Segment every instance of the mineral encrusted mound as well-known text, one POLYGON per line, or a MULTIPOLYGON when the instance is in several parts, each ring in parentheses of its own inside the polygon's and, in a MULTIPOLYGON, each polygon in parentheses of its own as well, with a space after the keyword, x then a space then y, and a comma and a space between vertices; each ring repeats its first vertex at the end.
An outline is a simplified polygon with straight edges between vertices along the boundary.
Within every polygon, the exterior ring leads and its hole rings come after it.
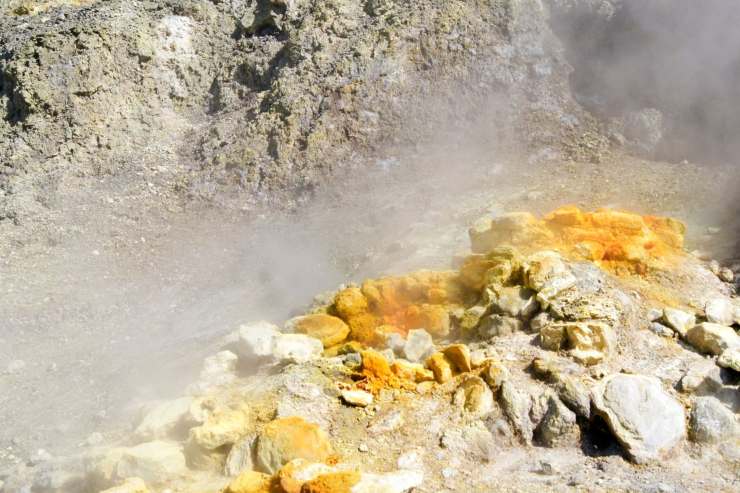
MULTIPOLYGON (((737 465, 738 420, 737 325, 734 320, 718 318, 717 308, 737 307, 737 297, 705 264, 681 250, 683 227, 676 220, 605 210, 589 213, 565 207, 540 220, 527 213, 511 214, 488 222, 486 250, 478 242, 481 228, 470 231, 477 252, 456 259, 454 271, 422 271, 343 286, 307 313, 287 321, 282 328, 264 321, 245 325, 225 338, 222 350, 205 360, 203 370, 187 397, 150 406, 133 435, 89 451, 83 469, 60 460, 68 490, 117 488, 232 493, 380 492, 493 490, 500 485, 500 476, 486 472, 505 467, 517 492, 541 488, 543 473, 559 488, 552 462, 557 459, 564 476, 590 482, 594 458, 589 453, 624 455, 608 459, 610 475, 595 471, 606 490, 638 490, 646 479, 726 491, 737 465), (703 456, 712 457, 711 474, 684 475, 687 465, 700 472, 703 456), (680 308, 662 303, 664 282, 672 284, 671 298, 680 308), (512 458, 527 456, 526 464, 512 466, 512 458), (733 322, 723 326, 706 319, 733 322), (635 470, 633 463, 652 466, 635 470)), ((47 466, 9 476, 8 485, 47 484, 47 466)))

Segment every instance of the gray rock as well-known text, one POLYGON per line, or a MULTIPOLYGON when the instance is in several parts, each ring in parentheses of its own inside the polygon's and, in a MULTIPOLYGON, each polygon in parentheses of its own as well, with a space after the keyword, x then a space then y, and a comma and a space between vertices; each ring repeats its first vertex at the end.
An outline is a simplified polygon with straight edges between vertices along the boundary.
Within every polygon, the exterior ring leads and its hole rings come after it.
POLYGON ((406 342, 404 338, 400 334, 393 332, 387 336, 386 340, 386 344, 388 348, 392 350, 395 354, 399 355, 403 355, 403 349, 406 342))
POLYGON ((685 339, 700 352, 716 355, 720 355, 725 350, 729 348, 735 348, 740 346, 740 338, 733 328, 708 322, 696 325, 686 333, 685 339))
POLYGON ((691 411, 690 420, 690 436, 692 440, 701 443, 716 443, 728 440, 738 436, 738 424, 733 412, 728 409, 719 401, 712 397, 700 397, 695 400, 691 411))
POLYGON ((705 314, 708 321, 716 324, 728 326, 732 325, 734 321, 734 307, 730 300, 726 298, 716 298, 708 301, 705 306, 705 314))
POLYGON ((224 475, 229 476, 236 476, 244 471, 254 469, 254 460, 253 453, 256 440, 256 435, 252 434, 243 438, 231 447, 224 466, 224 475))
POLYGON ((478 328, 478 333, 481 338, 485 339, 489 339, 493 337, 510 335, 515 332, 523 330, 524 326, 523 322, 521 320, 511 317, 495 314, 483 318, 478 328))
POLYGON ((434 350, 434 345, 432 336, 425 329, 415 329, 410 331, 409 332, 406 341, 403 347, 403 353, 406 359, 412 362, 417 362, 425 360, 434 350))
POLYGON ((510 381, 505 381, 501 386, 499 397, 499 401, 504 413, 510 421, 525 443, 531 443, 533 436, 533 425, 530 419, 529 415, 532 404, 530 396, 517 390, 510 381))
POLYGON ((566 406, 579 416, 586 418, 590 418, 591 412, 591 408, 590 393, 587 387, 572 376, 562 374, 557 377, 554 388, 560 398, 566 406))
POLYGON ((605 421, 614 435, 634 462, 643 463, 658 459, 678 444, 686 434, 684 410, 680 403, 664 391, 658 378, 637 375, 615 374, 607 377, 595 387, 592 393, 592 400, 596 411, 605 421))
POLYGON ((694 314, 672 308, 665 308, 663 312, 663 319, 666 324, 677 332, 681 337, 685 336, 688 330, 696 325, 696 318, 694 314))
POLYGON ((577 442, 580 436, 580 430, 577 425, 576 416, 567 406, 556 397, 550 396, 548 400, 548 406, 547 411, 536 429, 535 434, 537 440, 546 446, 552 447, 578 443, 577 442))
POLYGON ((521 319, 526 321, 533 317, 539 308, 539 304, 536 299, 536 292, 527 288, 519 286, 507 287, 495 286, 493 289, 495 297, 491 300, 494 312, 507 316, 521 319))
POLYGON ((712 394, 720 390, 723 385, 720 368, 709 359, 691 365, 680 381, 680 391, 688 393, 694 393, 698 395, 703 395, 712 394))
POLYGON ((644 152, 649 154, 655 151, 663 136, 664 119, 662 114, 659 110, 652 108, 645 108, 640 110, 629 112, 623 117, 624 133, 634 147, 639 151, 644 152))

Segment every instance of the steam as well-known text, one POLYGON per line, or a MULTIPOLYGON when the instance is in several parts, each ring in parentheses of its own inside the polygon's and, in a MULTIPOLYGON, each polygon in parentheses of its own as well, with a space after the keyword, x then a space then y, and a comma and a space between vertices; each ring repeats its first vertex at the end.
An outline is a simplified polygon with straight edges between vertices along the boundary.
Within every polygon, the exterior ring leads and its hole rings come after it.
POLYGON ((737 138, 740 128, 740 113, 734 110, 740 96, 740 12, 733 0, 708 0, 699 2, 690 0, 617 0, 609 2, 565 2, 553 0, 553 5, 568 4, 573 9, 554 9, 553 27, 565 42, 570 62, 576 68, 572 78, 573 88, 587 106, 608 118, 644 108, 658 108, 666 118, 665 138, 657 155, 674 161, 689 160, 736 163, 740 144, 737 138))
MULTIPOLYGON (((255 219, 224 218, 216 212, 200 211, 186 218, 167 218, 167 232, 137 240, 135 248, 119 251, 101 237, 89 236, 61 249, 55 258, 39 264, 35 272, 11 272, 3 281, 8 293, 0 302, 0 319, 4 320, 0 356, 27 361, 29 377, 44 393, 9 403, 26 408, 30 432, 34 425, 49 435, 60 431, 72 441, 127 414, 130 395, 137 400, 174 397, 196 376, 201 359, 217 350, 221 336, 245 321, 265 319, 280 323, 308 305, 316 294, 336 288, 340 283, 421 267, 446 269, 451 253, 466 247, 466 227, 478 215, 516 209, 541 212, 570 201, 586 207, 609 205, 634 207, 643 212, 681 214, 682 210, 660 210, 661 203, 650 198, 658 187, 670 188, 670 177, 681 172, 697 182, 696 192, 707 194, 705 201, 695 197, 693 204, 714 201, 724 193, 728 198, 695 214, 714 217, 727 235, 734 235, 737 214, 730 207, 738 178, 736 157, 740 148, 740 112, 735 111, 740 98, 740 12, 731 0, 623 1, 609 15, 586 9, 581 16, 561 16, 554 9, 553 22, 575 67, 572 86, 589 108, 608 119, 640 108, 658 108, 669 123, 659 157, 697 159, 723 163, 712 168, 667 162, 644 165, 640 176, 630 176, 630 163, 572 169, 560 162, 534 163, 506 157, 499 137, 510 129, 491 116, 503 102, 485 93, 462 104, 456 100, 434 110, 451 118, 428 131, 419 146, 393 145, 357 162, 290 215, 278 215, 267 212, 255 219), (48 402, 64 403, 50 416, 48 402), (57 382, 73 382, 64 388, 57 382)), ((707 225, 701 216, 694 223, 707 225)))

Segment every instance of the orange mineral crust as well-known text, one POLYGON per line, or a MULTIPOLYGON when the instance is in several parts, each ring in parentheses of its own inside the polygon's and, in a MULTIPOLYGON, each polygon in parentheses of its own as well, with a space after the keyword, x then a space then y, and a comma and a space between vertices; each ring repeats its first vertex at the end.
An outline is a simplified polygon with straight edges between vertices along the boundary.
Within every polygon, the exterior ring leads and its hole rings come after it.
POLYGON ((644 274, 650 269, 660 269, 669 267, 686 255, 683 249, 685 226, 680 221, 665 217, 647 216, 607 209, 599 209, 594 212, 585 212, 574 206, 564 206, 539 219, 528 213, 507 214, 499 218, 486 218, 479 221, 469 230, 474 253, 485 253, 498 246, 507 244, 516 247, 525 253, 536 250, 549 249, 556 250, 571 259, 592 261, 611 272, 622 275, 633 274, 644 274))
POLYGON ((465 298, 469 291, 463 284, 458 273, 453 271, 438 272, 428 271, 421 271, 404 276, 383 278, 365 281, 361 287, 350 287, 341 291, 336 295, 331 311, 346 322, 350 328, 350 338, 370 346, 381 347, 385 345, 387 335, 393 332, 405 335, 412 329, 425 328, 433 337, 441 337, 447 335, 450 329, 449 310, 463 305, 465 298))

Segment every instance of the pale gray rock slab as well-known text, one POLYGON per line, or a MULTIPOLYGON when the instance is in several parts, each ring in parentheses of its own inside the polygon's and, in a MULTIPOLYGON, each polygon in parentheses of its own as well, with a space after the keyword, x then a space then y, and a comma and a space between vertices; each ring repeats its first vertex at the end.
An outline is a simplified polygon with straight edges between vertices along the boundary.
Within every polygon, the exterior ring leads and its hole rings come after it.
POLYGON ((607 377, 592 390, 592 400, 596 411, 606 422, 615 437, 623 447, 631 460, 637 463, 645 463, 659 459, 679 444, 686 434, 685 417, 683 406, 663 389, 658 378, 639 375, 615 374, 607 377))
POLYGON ((719 443, 734 438, 738 436, 738 424, 734 413, 730 410, 718 400, 712 397, 700 397, 695 400, 691 411, 690 420, 690 436, 693 441, 701 443, 719 443))

